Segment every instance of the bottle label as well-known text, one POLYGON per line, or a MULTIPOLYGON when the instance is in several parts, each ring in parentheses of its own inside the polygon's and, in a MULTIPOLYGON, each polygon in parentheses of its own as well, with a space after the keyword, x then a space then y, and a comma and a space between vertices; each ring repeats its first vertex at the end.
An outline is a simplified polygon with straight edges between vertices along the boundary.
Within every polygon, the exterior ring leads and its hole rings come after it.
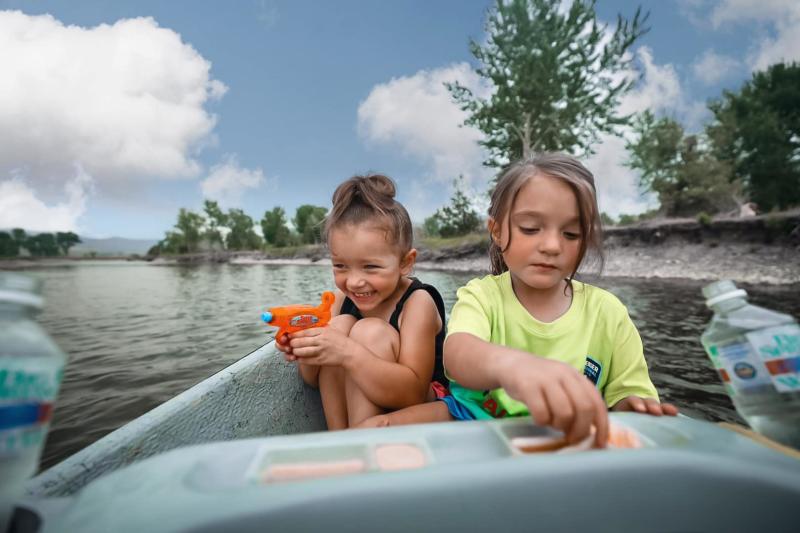
POLYGON ((24 358, 2 358, 0 362, 0 457, 10 457, 42 445, 44 441, 52 414, 52 408, 63 373, 63 366, 54 366, 48 369, 47 361, 32 361, 24 358))
POLYGON ((788 324, 746 333, 746 337, 765 367, 772 383, 776 390, 780 392, 795 392, 800 391, 800 326, 796 324, 788 324))
POLYGON ((772 384, 769 374, 750 343, 735 341, 727 344, 713 345, 708 347, 713 364, 718 371, 728 394, 732 396, 740 394, 753 394, 765 389, 772 389, 772 384))

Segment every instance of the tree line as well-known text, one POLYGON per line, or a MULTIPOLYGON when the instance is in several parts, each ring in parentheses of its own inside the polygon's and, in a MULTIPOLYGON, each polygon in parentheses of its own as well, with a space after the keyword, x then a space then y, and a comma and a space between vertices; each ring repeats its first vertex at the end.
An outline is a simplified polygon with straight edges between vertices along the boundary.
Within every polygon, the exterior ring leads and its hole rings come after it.
POLYGON ((231 251, 250 250, 258 250, 267 247, 279 248, 298 245, 319 243, 322 239, 321 228, 327 212, 327 208, 305 204, 298 207, 292 220, 293 230, 289 226, 285 211, 281 206, 265 212, 259 223, 262 231, 260 236, 255 230, 255 221, 241 209, 233 208, 226 212, 221 209, 216 201, 205 200, 202 212, 198 213, 184 208, 180 209, 177 221, 173 228, 166 232, 166 236, 148 251, 148 255, 196 253, 195 252, 227 250, 231 251))
POLYGON ((37 257, 44 257, 67 256, 71 247, 81 242, 79 236, 72 232, 40 233, 29 236, 24 229, 14 228, 10 232, 0 231, 0 257, 9 258, 18 257, 25 252, 30 256, 37 257))

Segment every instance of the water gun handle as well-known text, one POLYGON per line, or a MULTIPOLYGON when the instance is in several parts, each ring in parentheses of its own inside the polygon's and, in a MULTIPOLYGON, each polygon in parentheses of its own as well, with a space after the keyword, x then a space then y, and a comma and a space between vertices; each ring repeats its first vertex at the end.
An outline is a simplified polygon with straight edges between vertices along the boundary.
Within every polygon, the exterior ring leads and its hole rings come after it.
POLYGON ((334 293, 327 291, 322 294, 322 300, 319 306, 314 307, 309 305, 293 305, 269 308, 267 312, 262 313, 262 321, 279 328, 275 336, 276 340, 282 344, 286 344, 286 336, 291 333, 313 327, 323 327, 327 325, 331 317, 330 309, 335 300, 334 293))

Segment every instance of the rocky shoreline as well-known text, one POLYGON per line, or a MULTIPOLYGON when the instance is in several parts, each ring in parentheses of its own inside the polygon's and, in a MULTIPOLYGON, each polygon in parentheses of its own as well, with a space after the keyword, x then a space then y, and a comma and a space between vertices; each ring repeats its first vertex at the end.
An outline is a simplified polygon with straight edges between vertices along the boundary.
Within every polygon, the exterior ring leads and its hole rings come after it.
MULTIPOLYGON (((748 218, 716 219, 706 223, 693 219, 650 221, 631 226, 606 228, 604 240, 606 260, 601 275, 608 277, 674 278, 701 280, 730 279, 743 283, 800 284, 800 209, 794 211, 748 218)), ((146 259, 153 265, 188 265, 214 263, 247 264, 305 264, 330 265, 324 246, 307 246, 290 250, 280 249, 273 252, 212 252, 146 259)), ((418 245, 417 268, 421 270, 441 270, 488 273, 487 238, 463 244, 433 248, 418 245)), ((74 264, 74 259, 26 259, 0 261, 0 270, 59 264, 74 264)), ((590 266, 585 271, 589 274, 595 274, 598 268, 590 266)))

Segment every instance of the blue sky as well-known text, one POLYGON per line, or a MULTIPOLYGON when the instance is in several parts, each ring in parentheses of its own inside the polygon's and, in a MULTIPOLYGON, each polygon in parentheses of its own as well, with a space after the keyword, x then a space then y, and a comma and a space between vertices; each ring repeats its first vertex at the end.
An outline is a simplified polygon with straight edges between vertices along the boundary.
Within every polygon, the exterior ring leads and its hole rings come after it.
MULTIPOLYGON (((72 230, 87 236, 159 238, 174 224, 179 207, 200 209, 204 197, 218 200, 226 207, 240 207, 258 221, 266 210, 280 204, 290 215, 303 203, 328 206, 335 184, 356 173, 380 170, 396 179, 400 198, 417 223, 449 200, 452 178, 461 173, 476 196, 485 189, 491 171, 481 168, 480 132, 458 126, 464 118, 441 85, 455 79, 485 94, 490 90, 475 74, 467 39, 483 40, 484 16, 491 2, 472 0, 408 1, 273 1, 203 2, 7 1, 0 0, 0 68, 6 83, 0 82, 0 227, 20 226, 39 231, 72 230)), ((789 0, 672 0, 643 2, 652 28, 634 50, 642 81, 623 104, 623 111, 651 110, 677 118, 691 129, 698 129, 707 117, 705 102, 727 88, 736 90, 752 71, 779 60, 797 60, 800 53, 800 2, 789 0)), ((598 178, 601 209, 613 214, 639 212, 649 205, 636 189, 636 176, 624 166, 624 142, 607 137, 587 164, 598 178)), ((628 1, 598 0, 597 9, 602 20, 613 21, 618 13, 631 16, 636 4, 628 1)))

